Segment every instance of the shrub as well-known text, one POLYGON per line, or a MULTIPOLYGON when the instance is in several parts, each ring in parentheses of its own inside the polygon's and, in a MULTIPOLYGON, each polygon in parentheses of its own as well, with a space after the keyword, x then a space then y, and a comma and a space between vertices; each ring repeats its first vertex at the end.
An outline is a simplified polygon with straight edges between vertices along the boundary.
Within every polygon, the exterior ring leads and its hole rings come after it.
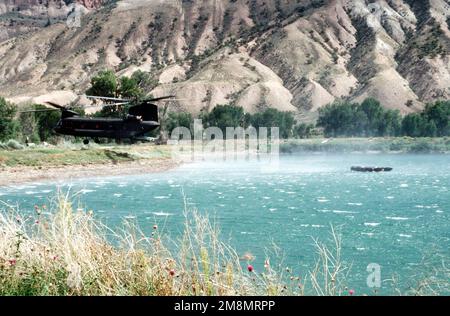
POLYGON ((170 112, 167 119, 166 126, 167 131, 171 133, 175 128, 180 127, 185 127, 189 129, 191 129, 194 121, 192 116, 190 113, 180 112, 170 112))
POLYGON ((25 147, 17 141, 15 140, 11 140, 7 141, 5 145, 6 145, 7 149, 20 150, 24 149, 25 147))
POLYGON ((229 105, 218 105, 209 113, 204 114, 202 117, 205 127, 216 127, 220 128, 225 136, 227 127, 243 127, 245 116, 244 111, 242 107, 228 104, 229 105))
POLYGON ((413 144, 410 148, 410 152, 415 153, 428 153, 432 152, 434 148, 432 144, 429 141, 423 140, 418 143, 413 144))
POLYGON ((5 141, 5 140, 18 137, 20 133, 20 127, 18 123, 15 119, 15 116, 17 112, 16 107, 14 104, 7 102, 4 98, 0 97, 0 141, 5 141))
POLYGON ((249 119, 252 126, 254 126, 258 131, 260 127, 265 127, 269 129, 269 131, 271 127, 279 127, 279 136, 282 138, 287 138, 292 137, 294 132, 293 130, 296 123, 294 116, 291 112, 283 112, 273 108, 269 108, 265 110, 265 111, 251 115, 249 119))

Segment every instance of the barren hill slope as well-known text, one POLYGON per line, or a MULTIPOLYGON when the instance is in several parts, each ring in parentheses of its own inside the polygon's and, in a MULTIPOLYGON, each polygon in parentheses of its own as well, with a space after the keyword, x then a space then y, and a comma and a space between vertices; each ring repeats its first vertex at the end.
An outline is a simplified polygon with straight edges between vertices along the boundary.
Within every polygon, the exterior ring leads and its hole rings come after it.
MULTIPOLYGON (((252 113, 268 106, 291 111, 310 117, 322 106, 338 98, 357 100, 370 96, 380 99, 385 106, 398 109, 404 113, 419 110, 425 102, 450 98, 450 6, 448 0, 378 0, 374 1, 354 0, 295 0, 164 0, 78 1, 90 9, 81 10, 80 27, 69 27, 64 18, 70 12, 71 1, 44 0, 55 18, 44 25, 35 25, 24 33, 13 24, 26 14, 10 16, 14 11, 4 3, 22 3, 21 12, 25 12, 28 17, 38 16, 43 9, 33 1, 0 0, 0 23, 8 23, 12 25, 0 44, 0 93, 17 101, 62 89, 81 94, 88 86, 90 77, 100 70, 108 68, 126 76, 138 69, 151 72, 159 84, 152 93, 156 95, 174 93, 183 100, 171 106, 196 113, 219 104, 235 102, 252 113)), ((75 94, 65 92, 64 97, 72 98, 75 94)))

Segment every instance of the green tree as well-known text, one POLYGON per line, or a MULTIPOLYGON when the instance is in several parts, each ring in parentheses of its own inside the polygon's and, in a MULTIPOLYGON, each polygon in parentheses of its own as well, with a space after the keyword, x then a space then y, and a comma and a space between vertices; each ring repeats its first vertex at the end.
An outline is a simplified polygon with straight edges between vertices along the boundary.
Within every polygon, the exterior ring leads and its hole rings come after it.
MULTIPOLYGON (((145 94, 145 89, 151 82, 150 76, 145 73, 140 71, 134 72, 131 78, 125 76, 117 78, 113 71, 107 70, 101 72, 91 80, 91 87, 86 92, 86 94, 96 96, 110 97, 132 99, 134 103, 139 101, 145 94)), ((129 106, 125 105, 105 105, 102 110, 94 114, 95 117, 123 117, 127 112, 129 106)))
POLYGON ((119 90, 118 94, 123 98, 127 98, 136 99, 142 98, 144 94, 143 90, 139 87, 137 81, 131 78, 127 77, 124 76, 119 79, 120 84, 119 86, 119 90))
POLYGON ((104 105, 101 110, 91 115, 94 117, 100 117, 105 118, 109 117, 114 118, 122 118, 125 114, 127 112, 128 106, 122 105, 118 106, 114 105, 104 105))
POLYGON ((269 108, 264 111, 259 113, 254 114, 251 119, 251 125, 258 130, 262 127, 265 127, 269 129, 272 127, 279 127, 280 138, 290 138, 293 134, 293 128, 296 123, 294 116, 291 112, 283 112, 273 108, 269 108))
POLYGON ((43 112, 38 112, 34 113, 36 122, 37 124, 39 137, 41 141, 47 141, 51 138, 55 136, 54 129, 58 122, 61 118, 61 111, 44 111, 49 109, 46 106, 38 104, 33 105, 34 110, 41 111, 43 112))
POLYGON ((144 91, 149 89, 149 87, 155 84, 155 81, 151 78, 149 73, 138 71, 134 72, 131 77, 124 76, 117 78, 114 72, 110 70, 104 70, 91 79, 91 87, 86 92, 86 94, 96 96, 123 98, 131 98, 136 99, 140 98, 144 95, 144 91))
MULTIPOLYGON (((39 131, 39 129, 37 121, 35 117, 35 113, 29 112, 22 112, 19 116, 19 122, 21 129, 21 134, 23 138, 24 141, 29 141, 33 143, 37 143, 40 142, 39 131)), ((24 108, 25 111, 30 110, 34 110, 34 106, 30 106, 26 108, 24 108)))
MULTIPOLYGON (((395 110, 385 110, 377 99, 368 98, 360 104, 341 101, 335 102, 324 107, 319 110, 319 118, 316 126, 324 127, 324 133, 326 137, 355 136, 360 136, 364 137, 373 136, 395 136, 399 134, 402 129, 401 122, 402 122, 400 112, 395 110)), ((407 122, 408 126, 404 128, 412 129, 411 122, 407 122)))
POLYGON ((425 131, 427 123, 427 122, 421 114, 417 113, 407 114, 403 119, 402 124, 402 131, 403 135, 406 135, 412 137, 421 137, 425 135, 425 131))
POLYGON ((244 127, 245 120, 245 116, 243 108, 239 106, 231 105, 217 105, 211 112, 203 115, 202 117, 205 127, 208 127, 212 126, 220 128, 223 132, 225 137, 227 127, 244 127))
POLYGON ((306 138, 310 138, 312 135, 314 130, 314 126, 313 124, 301 123, 297 125, 296 125, 294 129, 294 136, 302 139, 306 138))
POLYGON ((361 128, 367 125, 365 114, 361 111, 358 111, 359 105, 355 103, 351 103, 343 101, 337 101, 327 105, 319 109, 319 116, 317 126, 323 127, 325 136, 329 137, 348 136, 354 136, 361 134, 361 128))
POLYGON ((20 132, 20 128, 19 123, 15 120, 15 116, 17 112, 16 106, 14 104, 7 102, 4 98, 0 97, 0 141, 4 141, 9 139, 13 139, 18 137, 20 132))
POLYGON ((365 137, 372 134, 373 133, 370 133, 369 127, 370 123, 369 122, 370 120, 368 116, 361 108, 359 104, 355 103, 352 106, 353 118, 352 123, 348 125, 346 133, 347 136, 354 136, 365 137))
POLYGON ((435 137, 439 136, 438 133, 438 129, 435 122, 433 121, 426 121, 425 123, 423 132, 422 136, 427 137, 435 137))
POLYGON ((383 114, 382 119, 379 125, 379 136, 398 136, 401 130, 401 124, 402 120, 400 112, 397 110, 386 110, 383 114))
POLYGON ((436 129, 436 136, 450 136, 450 101, 437 101, 436 103, 427 105, 423 113, 423 114, 427 121, 429 121, 429 125, 430 131, 433 131, 433 125, 436 129))
POLYGON ((101 72, 96 76, 91 79, 91 86, 86 92, 86 94, 95 96, 112 97, 117 97, 118 89, 118 84, 116 76, 112 70, 106 70, 101 72))
POLYGON ((361 104, 359 109, 364 113, 366 118, 367 118, 365 126, 361 126, 364 130, 359 131, 359 134, 365 134, 365 136, 383 136, 380 130, 385 113, 379 101, 373 98, 369 98, 364 100, 361 104))
POLYGON ((151 75, 149 72, 145 72, 140 70, 137 70, 132 74, 131 79, 132 79, 137 83, 138 87, 144 91, 150 91, 152 90, 158 85, 159 81, 153 77, 151 75))
POLYGON ((189 129, 191 129, 194 121, 192 116, 190 113, 180 112, 170 112, 168 115, 166 123, 166 127, 168 132, 171 133, 175 128, 180 127, 185 127, 189 129))

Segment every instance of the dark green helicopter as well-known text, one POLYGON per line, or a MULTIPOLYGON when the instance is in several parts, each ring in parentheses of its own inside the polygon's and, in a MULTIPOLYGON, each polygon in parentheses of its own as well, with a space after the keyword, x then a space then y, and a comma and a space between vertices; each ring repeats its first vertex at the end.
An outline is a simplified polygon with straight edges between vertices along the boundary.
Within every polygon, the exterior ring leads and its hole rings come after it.
POLYGON ((158 107, 155 102, 173 99, 175 96, 167 96, 156 98, 150 98, 138 101, 127 99, 112 98, 108 97, 87 96, 87 98, 94 100, 100 100, 106 102, 105 106, 120 106, 131 105, 128 109, 126 116, 122 118, 94 118, 81 116, 76 112, 65 106, 60 105, 53 102, 45 102, 56 109, 25 111, 28 112, 36 112, 61 110, 61 118, 54 129, 55 132, 59 134, 85 138, 84 144, 89 144, 89 138, 96 140, 103 138, 113 139, 119 142, 124 139, 128 139, 133 143, 141 138, 146 134, 158 128, 160 125, 158 114, 158 107))

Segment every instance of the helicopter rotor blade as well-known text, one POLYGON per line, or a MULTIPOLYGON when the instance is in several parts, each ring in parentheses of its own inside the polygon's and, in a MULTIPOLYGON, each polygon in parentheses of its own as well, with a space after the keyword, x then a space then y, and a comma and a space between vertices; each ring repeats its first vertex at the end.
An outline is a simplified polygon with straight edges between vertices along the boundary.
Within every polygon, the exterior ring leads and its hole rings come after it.
POLYGON ((47 104, 51 106, 64 111, 65 110, 67 110, 67 108, 56 103, 47 101, 48 102, 44 102, 47 104))
POLYGON ((132 100, 116 98, 110 97, 92 96, 85 95, 89 99, 97 100, 110 101, 123 102, 127 102, 127 103, 131 101, 132 100))
POLYGON ((169 99, 172 99, 176 97, 177 96, 162 96, 164 97, 152 98, 147 98, 142 101, 150 102, 154 102, 161 101, 169 99))
POLYGON ((161 100, 157 102, 166 102, 181 101, 191 101, 188 99, 169 99, 165 100, 161 100))
POLYGON ((117 106, 126 105, 130 103, 128 102, 121 102, 123 103, 118 103, 108 104, 108 106, 117 106))
POLYGON ((67 115, 68 114, 73 116, 77 116, 80 114, 68 108, 60 105, 53 102, 45 102, 45 103, 58 109, 61 110, 62 113, 67 115))

